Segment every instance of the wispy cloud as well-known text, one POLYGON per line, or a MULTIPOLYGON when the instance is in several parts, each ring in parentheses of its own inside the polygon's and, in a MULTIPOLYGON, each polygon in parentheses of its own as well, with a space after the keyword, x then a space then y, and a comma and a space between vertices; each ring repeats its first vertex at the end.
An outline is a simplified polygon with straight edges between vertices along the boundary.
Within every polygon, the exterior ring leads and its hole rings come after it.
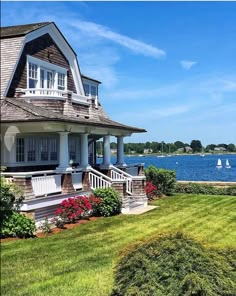
POLYGON ((198 63, 195 61, 186 60, 182 60, 181 62, 180 60, 180 63, 183 69, 189 70, 190 69, 198 63))
POLYGON ((78 20, 80 21, 75 21, 71 23, 71 25, 78 29, 91 35, 100 37, 111 41, 131 50, 132 52, 155 58, 161 58, 165 57, 166 53, 165 51, 154 46, 130 37, 115 32, 110 29, 109 28, 96 23, 86 21, 82 21, 78 20))

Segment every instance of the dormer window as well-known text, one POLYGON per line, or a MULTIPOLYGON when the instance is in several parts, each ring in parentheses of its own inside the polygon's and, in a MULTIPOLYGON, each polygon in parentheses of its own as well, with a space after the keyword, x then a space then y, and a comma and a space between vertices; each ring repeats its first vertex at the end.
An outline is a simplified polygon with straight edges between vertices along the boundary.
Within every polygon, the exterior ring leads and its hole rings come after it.
POLYGON ((97 86, 95 86, 91 85, 91 96, 94 98, 98 97, 97 96, 97 86))
POLYGON ((86 83, 84 83, 84 87, 85 95, 88 96, 89 96, 93 98, 97 98, 97 86, 95 85, 90 84, 86 83))
POLYGON ((85 95, 88 96, 90 95, 90 88, 89 84, 84 84, 84 87, 85 95))
POLYGON ((58 73, 58 89, 63 90, 65 90, 65 74, 61 73, 58 73))
POLYGON ((36 88, 38 80, 37 78, 38 74, 37 76, 38 69, 37 65, 32 63, 29 63, 29 88, 36 88))
POLYGON ((27 56, 27 74, 28 78, 27 81, 27 85, 28 93, 32 95, 36 95, 59 96, 63 96, 63 91, 67 90, 67 69, 64 68, 51 63, 46 62, 31 56, 27 56))

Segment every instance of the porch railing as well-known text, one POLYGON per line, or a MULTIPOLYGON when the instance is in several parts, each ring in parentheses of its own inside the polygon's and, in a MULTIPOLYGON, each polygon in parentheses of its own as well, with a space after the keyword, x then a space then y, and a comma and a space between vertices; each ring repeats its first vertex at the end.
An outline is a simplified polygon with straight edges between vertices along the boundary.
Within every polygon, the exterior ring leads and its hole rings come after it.
POLYGON ((90 168, 89 176, 89 180, 91 189, 102 188, 106 188, 111 187, 112 183, 112 179, 108 177, 100 172, 92 168, 90 168))
POLYGON ((59 97, 63 97, 65 93, 65 91, 63 90, 52 89, 36 88, 27 88, 29 89, 24 89, 25 95, 23 96, 31 96, 29 97, 38 96, 44 96, 59 97))
POLYGON ((132 176, 118 168, 114 166, 112 166, 111 172, 111 176, 112 180, 122 180, 126 181, 126 192, 131 195, 132 195, 132 180, 133 176, 132 176))
POLYGON ((61 192, 61 174, 53 175, 49 175, 49 176, 45 174, 44 176, 40 176, 32 177, 32 181, 31 179, 33 189, 36 197, 38 196, 47 195, 53 193, 61 192))

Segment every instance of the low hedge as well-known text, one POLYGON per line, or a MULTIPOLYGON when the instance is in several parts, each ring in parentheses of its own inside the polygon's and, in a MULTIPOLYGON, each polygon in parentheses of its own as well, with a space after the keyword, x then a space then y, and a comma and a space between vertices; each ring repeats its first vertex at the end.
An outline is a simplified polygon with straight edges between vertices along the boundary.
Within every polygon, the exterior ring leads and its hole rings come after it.
POLYGON ((175 188, 175 192, 178 193, 200 194, 213 195, 227 195, 236 196, 236 186, 224 187, 225 188, 217 187, 213 186, 209 184, 201 184, 189 182, 189 183, 182 184, 184 183, 177 183, 175 188))
POLYGON ((235 267, 236 265, 236 250, 222 251, 207 248, 195 240, 180 233, 164 235, 143 244, 139 246, 124 256, 118 264, 115 273, 115 279, 114 286, 111 296, 118 296, 187 296, 191 295, 208 296, 224 295, 231 296, 235 295, 236 287, 235 267))

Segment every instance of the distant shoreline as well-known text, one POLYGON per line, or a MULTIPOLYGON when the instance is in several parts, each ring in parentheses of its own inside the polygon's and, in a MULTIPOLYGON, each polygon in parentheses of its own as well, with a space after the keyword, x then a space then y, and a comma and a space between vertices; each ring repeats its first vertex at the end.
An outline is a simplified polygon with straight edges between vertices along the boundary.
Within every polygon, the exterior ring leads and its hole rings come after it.
MULTIPOLYGON (((138 157, 155 156, 161 156, 163 155, 164 157, 173 156, 200 156, 203 154, 201 153, 174 153, 166 154, 150 153, 146 153, 140 154, 136 153, 134 154, 125 154, 125 156, 131 157, 133 156, 138 157)), ((223 152, 219 153, 204 153, 205 156, 210 155, 236 155, 236 152, 226 152, 222 153, 223 152)), ((114 156, 116 155, 115 153, 114 156)))

